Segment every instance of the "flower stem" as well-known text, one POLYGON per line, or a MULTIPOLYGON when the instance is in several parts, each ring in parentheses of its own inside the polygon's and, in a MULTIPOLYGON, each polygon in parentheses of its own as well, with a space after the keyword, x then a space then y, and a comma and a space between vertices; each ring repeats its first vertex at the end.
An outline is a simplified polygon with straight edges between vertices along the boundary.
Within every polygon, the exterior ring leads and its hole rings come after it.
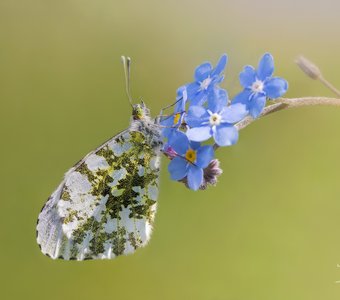
POLYGON ((322 76, 322 75, 318 78, 321 83, 322 83, 335 94, 340 97, 340 91, 335 87, 327 80, 322 76))
MULTIPOLYGON (((241 121, 235 124, 236 128, 240 130, 246 127, 255 121, 263 117, 276 112, 287 109, 292 108, 306 106, 322 105, 331 106, 340 106, 340 98, 315 97, 305 97, 301 98, 279 98, 274 101, 271 101, 275 103, 270 105, 265 107, 260 116, 256 120, 250 116, 247 117, 241 121)), ((215 150, 219 148, 218 144, 214 144, 214 148, 215 150)))
POLYGON ((280 98, 274 101, 273 100, 274 104, 265 107, 259 118, 255 119, 249 116, 235 125, 238 130, 243 129, 256 120, 272 113, 286 109, 297 107, 306 106, 322 105, 333 106, 340 106, 340 98, 314 97, 304 97, 302 98, 280 98))

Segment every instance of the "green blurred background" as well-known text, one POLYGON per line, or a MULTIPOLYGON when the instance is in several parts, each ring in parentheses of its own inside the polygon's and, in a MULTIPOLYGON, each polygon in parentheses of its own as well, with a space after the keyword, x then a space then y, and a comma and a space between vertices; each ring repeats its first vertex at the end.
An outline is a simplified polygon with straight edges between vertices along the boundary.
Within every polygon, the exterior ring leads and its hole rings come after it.
POLYGON ((329 80, 340 88, 339 1, 253 0, 172 1, 46 0, 0 0, 0 96, 1 170, 0 233, 1 239, 0 262, 0 299, 199 299, 224 300, 339 299, 340 261, 340 174, 340 109, 332 107, 313 107, 281 112, 260 120, 243 130, 238 145, 217 152, 224 171, 217 186, 203 192, 193 192, 170 180, 163 160, 159 207, 153 236, 149 245, 134 255, 110 261, 65 262, 51 260, 41 254, 35 240, 35 225, 38 214, 45 201, 60 181, 64 172, 88 152, 128 125, 130 110, 125 94, 120 54, 133 57, 132 89, 135 98, 142 96, 155 115, 164 106, 174 100, 177 87, 192 80, 193 69, 204 60, 211 60, 214 64, 222 53, 228 53, 230 60, 224 85, 232 96, 239 91, 238 74, 244 64, 255 64, 265 51, 270 51, 276 59, 276 74, 290 80, 290 89, 286 97, 333 95, 321 85, 308 79, 294 64, 294 58, 301 53, 318 63, 329 80))

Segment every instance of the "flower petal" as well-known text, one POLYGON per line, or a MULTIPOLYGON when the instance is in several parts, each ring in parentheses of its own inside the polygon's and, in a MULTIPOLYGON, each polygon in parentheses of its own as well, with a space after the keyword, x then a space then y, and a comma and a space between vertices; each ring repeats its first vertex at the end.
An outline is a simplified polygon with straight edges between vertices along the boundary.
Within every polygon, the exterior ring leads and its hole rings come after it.
POLYGON ((268 53, 267 53, 265 54, 264 54, 259 63, 257 71, 257 76, 260 80, 264 81, 266 78, 271 77, 274 71, 274 61, 272 55, 268 53))
POLYGON ((254 96, 251 102, 251 106, 249 108, 249 113, 253 118, 257 118, 260 115, 264 108, 266 103, 266 96, 261 94, 256 94, 258 95, 254 96))
POLYGON ((169 138, 168 142, 170 145, 178 154, 183 155, 185 154, 189 147, 189 142, 188 138, 185 133, 184 133, 180 131, 173 131, 169 138))
POLYGON ((171 160, 168 166, 168 170, 172 179, 177 181, 182 179, 187 175, 188 169, 189 164, 188 163, 184 158, 180 157, 177 156, 171 160))
POLYGON ((190 141, 190 148, 194 150, 196 150, 200 147, 201 143, 200 142, 190 141))
POLYGON ((202 168, 206 168, 214 157, 214 150, 212 146, 206 145, 201 147, 197 150, 197 154, 196 165, 202 168))
POLYGON ((219 61, 214 69, 211 74, 213 76, 218 75, 223 72, 226 66, 228 58, 226 54, 223 54, 219 60, 219 61))
POLYGON ((229 125, 223 124, 224 125, 217 126, 216 130, 214 133, 214 139, 216 143, 220 146, 228 146, 232 145, 236 143, 238 139, 238 130, 233 125, 229 125))
POLYGON ((223 76, 225 75, 218 75, 217 77, 217 75, 213 77, 212 84, 213 86, 217 85, 223 81, 225 77, 223 76))
POLYGON ((186 86, 181 86, 181 87, 177 89, 176 103, 174 111, 176 113, 180 112, 184 112, 188 96, 187 95, 187 91, 186 86))
POLYGON ((209 115, 206 109, 200 106, 191 106, 188 110, 188 112, 186 118, 186 123, 191 127, 197 127, 202 125, 202 122, 205 122, 209 120, 209 115))
POLYGON ((240 82, 241 84, 244 88, 249 87, 256 81, 256 73, 254 67, 250 66, 245 66, 243 70, 240 74, 239 76, 240 82))
POLYGON ((208 140, 212 135, 212 131, 210 126, 200 126, 202 127, 197 127, 188 129, 186 133, 187 136, 189 140, 197 142, 200 142, 208 140))
POLYGON ((187 96, 189 99, 189 100, 195 96, 198 92, 200 88, 200 84, 196 82, 192 82, 192 83, 186 85, 187 95, 187 96))
POLYGON ((179 87, 176 92, 176 99, 183 97, 184 92, 186 92, 186 85, 182 85, 184 86, 179 87))
POLYGON ((167 116, 163 116, 160 122, 160 125, 165 126, 172 126, 174 122, 174 115, 171 115, 167 116))
POLYGON ((212 70, 212 65, 208 62, 206 62, 202 64, 195 69, 195 80, 199 82, 200 82, 207 78, 210 74, 212 70))
POLYGON ((197 190, 198 190, 200 186, 203 182, 203 171, 202 169, 198 167, 193 165, 189 165, 187 177, 188 183, 189 188, 196 191, 197 190))
POLYGON ((209 92, 208 99, 208 108, 211 112, 216 113, 221 111, 227 104, 228 95, 226 90, 217 87, 215 88, 209 92))
POLYGON ((190 103, 192 105, 203 105, 207 100, 207 91, 205 90, 198 90, 196 94, 191 97, 189 97, 190 103))
POLYGON ((161 126, 163 126, 162 131, 162 136, 169 139, 173 132, 178 131, 179 128, 182 123, 182 121, 184 117, 184 113, 181 113, 176 123, 175 122, 175 114, 165 117, 164 118, 160 123, 161 126))
POLYGON ((245 104, 241 103, 236 103, 232 102, 232 104, 225 108, 224 109, 221 115, 222 117, 222 122, 224 122, 232 124, 238 122, 244 118, 248 115, 248 111, 245 104))
POLYGON ((273 77, 275 78, 272 78, 265 83, 264 90, 265 91, 268 98, 274 99, 280 97, 287 91, 288 87, 288 83, 287 81, 283 79, 278 77, 273 77))
POLYGON ((246 108, 247 110, 250 104, 250 100, 252 92, 248 89, 244 89, 244 90, 234 97, 234 98, 231 103, 234 104, 240 103, 246 105, 246 108))
POLYGON ((170 138, 168 137, 173 133, 171 132, 178 129, 174 128, 166 127, 168 128, 163 128, 162 131, 162 136, 166 138, 170 138))

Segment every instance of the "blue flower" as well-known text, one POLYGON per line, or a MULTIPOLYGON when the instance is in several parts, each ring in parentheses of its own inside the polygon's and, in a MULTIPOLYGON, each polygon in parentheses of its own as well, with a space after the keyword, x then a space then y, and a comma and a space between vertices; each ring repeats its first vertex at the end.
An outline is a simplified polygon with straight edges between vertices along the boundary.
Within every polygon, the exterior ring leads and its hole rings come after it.
POLYGON ((183 112, 185 111, 186 103, 188 99, 187 93, 187 89, 185 85, 177 89, 177 93, 176 100, 175 110, 177 110, 181 112, 183 112))
POLYGON ((240 83, 245 89, 234 98, 233 103, 241 103, 245 104, 250 114, 253 118, 257 118, 261 113, 266 103, 267 98, 274 99, 282 96, 288 90, 288 84, 286 80, 278 77, 272 77, 274 70, 274 63, 272 55, 267 52, 260 60, 257 70, 256 70, 251 66, 245 66, 243 71, 239 74, 240 83))
POLYGON ((164 118, 160 123, 160 124, 165 127, 162 129, 162 133, 163 137, 168 138, 170 141, 172 134, 173 136, 173 132, 178 130, 182 123, 185 111, 185 109, 187 98, 187 93, 186 88, 185 86, 178 88, 177 93, 176 102, 173 114, 169 116, 164 118))
POLYGON ((211 64, 208 62, 202 64, 196 68, 194 77, 195 81, 187 85, 188 97, 190 101, 191 105, 200 105, 204 104, 207 100, 209 94, 214 90, 215 86, 221 82, 224 78, 223 74, 222 74, 225 68, 227 61, 227 55, 225 54, 221 56, 221 57, 215 68, 213 69, 211 64))
POLYGON ((186 178, 189 188, 193 190, 198 190, 203 182, 203 169, 207 167, 214 157, 214 151, 212 146, 201 146, 200 143, 194 142, 190 142, 186 135, 182 132, 178 131, 175 134, 177 138, 173 138, 171 146, 177 153, 176 157, 172 159, 168 167, 168 170, 172 179, 178 181, 186 178))
POLYGON ((238 139, 238 130, 233 124, 243 119, 248 113, 248 112, 244 104, 235 104, 227 106, 227 98, 226 93, 222 88, 215 91, 214 95, 211 95, 208 101, 208 109, 200 106, 191 106, 186 117, 186 121, 190 128, 188 129, 186 133, 189 139, 193 141, 200 142, 207 140, 211 137, 213 137, 217 145, 222 146, 229 146, 235 144, 238 139))

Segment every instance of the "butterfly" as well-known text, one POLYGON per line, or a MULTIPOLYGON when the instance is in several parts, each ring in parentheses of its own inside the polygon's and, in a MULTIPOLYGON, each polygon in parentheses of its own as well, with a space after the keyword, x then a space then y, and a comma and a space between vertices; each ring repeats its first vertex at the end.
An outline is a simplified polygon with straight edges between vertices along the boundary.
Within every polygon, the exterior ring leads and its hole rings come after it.
MULTIPOLYGON (((132 116, 129 128, 110 139, 82 159, 65 174, 64 179, 48 199, 39 215, 36 228, 37 241, 42 253, 54 259, 75 260, 100 259, 112 259, 118 256, 131 253, 147 244, 150 238, 157 206, 158 186, 162 140, 159 124, 159 118, 151 119, 149 109, 142 103, 132 105, 132 116)), ((122 57, 124 65, 127 93, 132 104, 129 84, 130 70, 130 59, 122 57)))

